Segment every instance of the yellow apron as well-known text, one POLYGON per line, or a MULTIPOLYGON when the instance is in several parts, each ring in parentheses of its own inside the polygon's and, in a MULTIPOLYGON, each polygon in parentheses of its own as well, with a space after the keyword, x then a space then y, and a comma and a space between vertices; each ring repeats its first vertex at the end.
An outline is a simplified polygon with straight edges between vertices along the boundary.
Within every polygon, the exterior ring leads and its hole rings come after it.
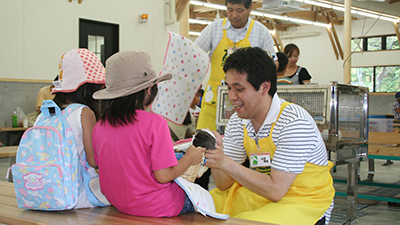
MULTIPOLYGON (((217 92, 217 87, 221 85, 221 81, 225 79, 225 74, 223 70, 223 66, 227 57, 228 57, 228 52, 238 48, 248 47, 251 46, 249 38, 252 28, 254 24, 254 20, 252 20, 249 27, 247 32, 245 38, 236 43, 227 38, 226 29, 223 29, 223 36, 220 42, 216 48, 211 58, 211 72, 209 80, 205 89, 205 94, 202 100, 201 110, 199 116, 197 125, 197 129, 210 128, 208 129, 216 131, 216 114, 217 92)), ((225 18, 222 25, 225 26, 226 20, 225 18)))
MULTIPOLYGON (((328 166, 320 166, 309 163, 306 163, 304 170, 301 174, 298 174, 285 196, 279 202, 273 202, 249 190, 236 182, 227 190, 223 191, 216 188, 210 192, 215 202, 216 212, 221 213, 228 214, 233 217, 264 222, 280 224, 314 224, 323 216, 325 212, 330 206, 335 193, 333 186, 333 181, 329 171, 334 166, 330 161, 328 166)), ((273 123, 271 129, 269 137, 258 140, 258 145, 247 135, 247 131, 244 127, 244 146, 248 156, 252 153, 269 151, 272 160, 276 147, 272 140, 272 133, 275 123, 273 123)), ((288 103, 286 102, 281 105, 280 115, 288 103)))

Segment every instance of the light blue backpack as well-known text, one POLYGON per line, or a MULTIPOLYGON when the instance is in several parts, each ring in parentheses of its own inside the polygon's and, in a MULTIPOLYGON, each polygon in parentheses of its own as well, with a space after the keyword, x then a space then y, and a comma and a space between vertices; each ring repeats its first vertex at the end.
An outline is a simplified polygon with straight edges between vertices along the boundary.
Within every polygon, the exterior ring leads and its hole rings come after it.
POLYGON ((72 104, 62 111, 52 100, 45 100, 42 105, 41 109, 42 113, 36 122, 34 127, 28 129, 22 136, 18 149, 16 159, 16 164, 12 166, 12 172, 18 207, 26 209, 47 210, 51 211, 72 209, 77 205, 79 194, 84 188, 89 201, 95 206, 105 206, 93 194, 89 187, 91 177, 86 169, 90 168, 87 162, 84 151, 80 160, 78 157, 77 146, 71 128, 67 122, 66 117, 73 111, 81 107, 87 107, 80 104, 72 104))

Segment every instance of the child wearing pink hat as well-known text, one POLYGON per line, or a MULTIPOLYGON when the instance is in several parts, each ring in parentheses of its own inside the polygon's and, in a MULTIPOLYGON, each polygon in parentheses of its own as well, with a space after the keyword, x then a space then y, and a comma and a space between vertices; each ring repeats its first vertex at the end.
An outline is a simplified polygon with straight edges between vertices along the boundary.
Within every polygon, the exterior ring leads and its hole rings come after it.
MULTIPOLYGON (((67 121, 71 128, 77 145, 79 158, 85 153, 88 162, 91 167, 86 169, 92 178, 98 176, 94 168, 97 167, 94 160, 92 142, 92 131, 97 119, 97 104, 92 96, 94 92, 99 90, 105 85, 105 68, 95 54, 86 49, 73 49, 62 55, 59 65, 59 73, 58 78, 53 83, 54 87, 51 93, 55 94, 53 101, 63 110, 69 105, 75 103, 83 104, 72 112, 68 112, 67 121)), ((75 208, 85 208, 93 206, 87 198, 84 188, 79 195, 78 202, 75 208)), ((103 203, 108 203, 105 198, 103 203)))

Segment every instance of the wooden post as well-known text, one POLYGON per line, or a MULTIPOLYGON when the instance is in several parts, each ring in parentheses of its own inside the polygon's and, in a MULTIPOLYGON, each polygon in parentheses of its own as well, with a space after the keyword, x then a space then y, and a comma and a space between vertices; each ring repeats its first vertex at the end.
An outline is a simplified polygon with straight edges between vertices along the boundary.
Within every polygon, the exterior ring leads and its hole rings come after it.
POLYGON ((180 35, 185 36, 183 37, 189 38, 189 21, 188 23, 189 17, 189 1, 187 0, 178 0, 177 4, 176 2, 176 6, 177 20, 179 21, 180 25, 180 35))
POLYGON ((393 22, 396 34, 398 41, 400 41, 400 36, 399 27, 397 22, 393 22))
POLYGON ((345 3, 345 11, 344 20, 345 24, 344 28, 344 76, 343 78, 344 84, 351 84, 351 26, 352 20, 351 11, 352 1, 350 0, 346 0, 345 3))

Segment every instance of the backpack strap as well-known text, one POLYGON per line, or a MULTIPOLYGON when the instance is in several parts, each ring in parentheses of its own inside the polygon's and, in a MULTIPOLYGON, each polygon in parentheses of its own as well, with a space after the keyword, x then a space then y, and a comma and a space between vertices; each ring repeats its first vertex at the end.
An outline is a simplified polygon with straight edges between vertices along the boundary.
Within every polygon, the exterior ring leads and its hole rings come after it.
MULTIPOLYGON (((82 169, 83 179, 83 186, 84 186, 87 198, 92 205, 97 206, 103 207, 107 206, 107 204, 105 204, 97 198, 93 192, 90 187, 90 183, 91 179, 95 178, 95 177, 91 177, 89 173, 86 168, 90 168, 90 166, 86 160, 86 166, 84 166, 82 165, 81 171, 82 169)), ((109 206, 109 203, 107 202, 105 203, 108 203, 109 206)), ((97 177, 99 176, 95 176, 97 177)))
POLYGON ((42 115, 46 118, 53 115, 52 114, 50 111, 51 108, 54 108, 55 112, 54 111, 55 115, 61 115, 61 110, 59 106, 52 100, 44 100, 40 109, 42 113, 42 115))

